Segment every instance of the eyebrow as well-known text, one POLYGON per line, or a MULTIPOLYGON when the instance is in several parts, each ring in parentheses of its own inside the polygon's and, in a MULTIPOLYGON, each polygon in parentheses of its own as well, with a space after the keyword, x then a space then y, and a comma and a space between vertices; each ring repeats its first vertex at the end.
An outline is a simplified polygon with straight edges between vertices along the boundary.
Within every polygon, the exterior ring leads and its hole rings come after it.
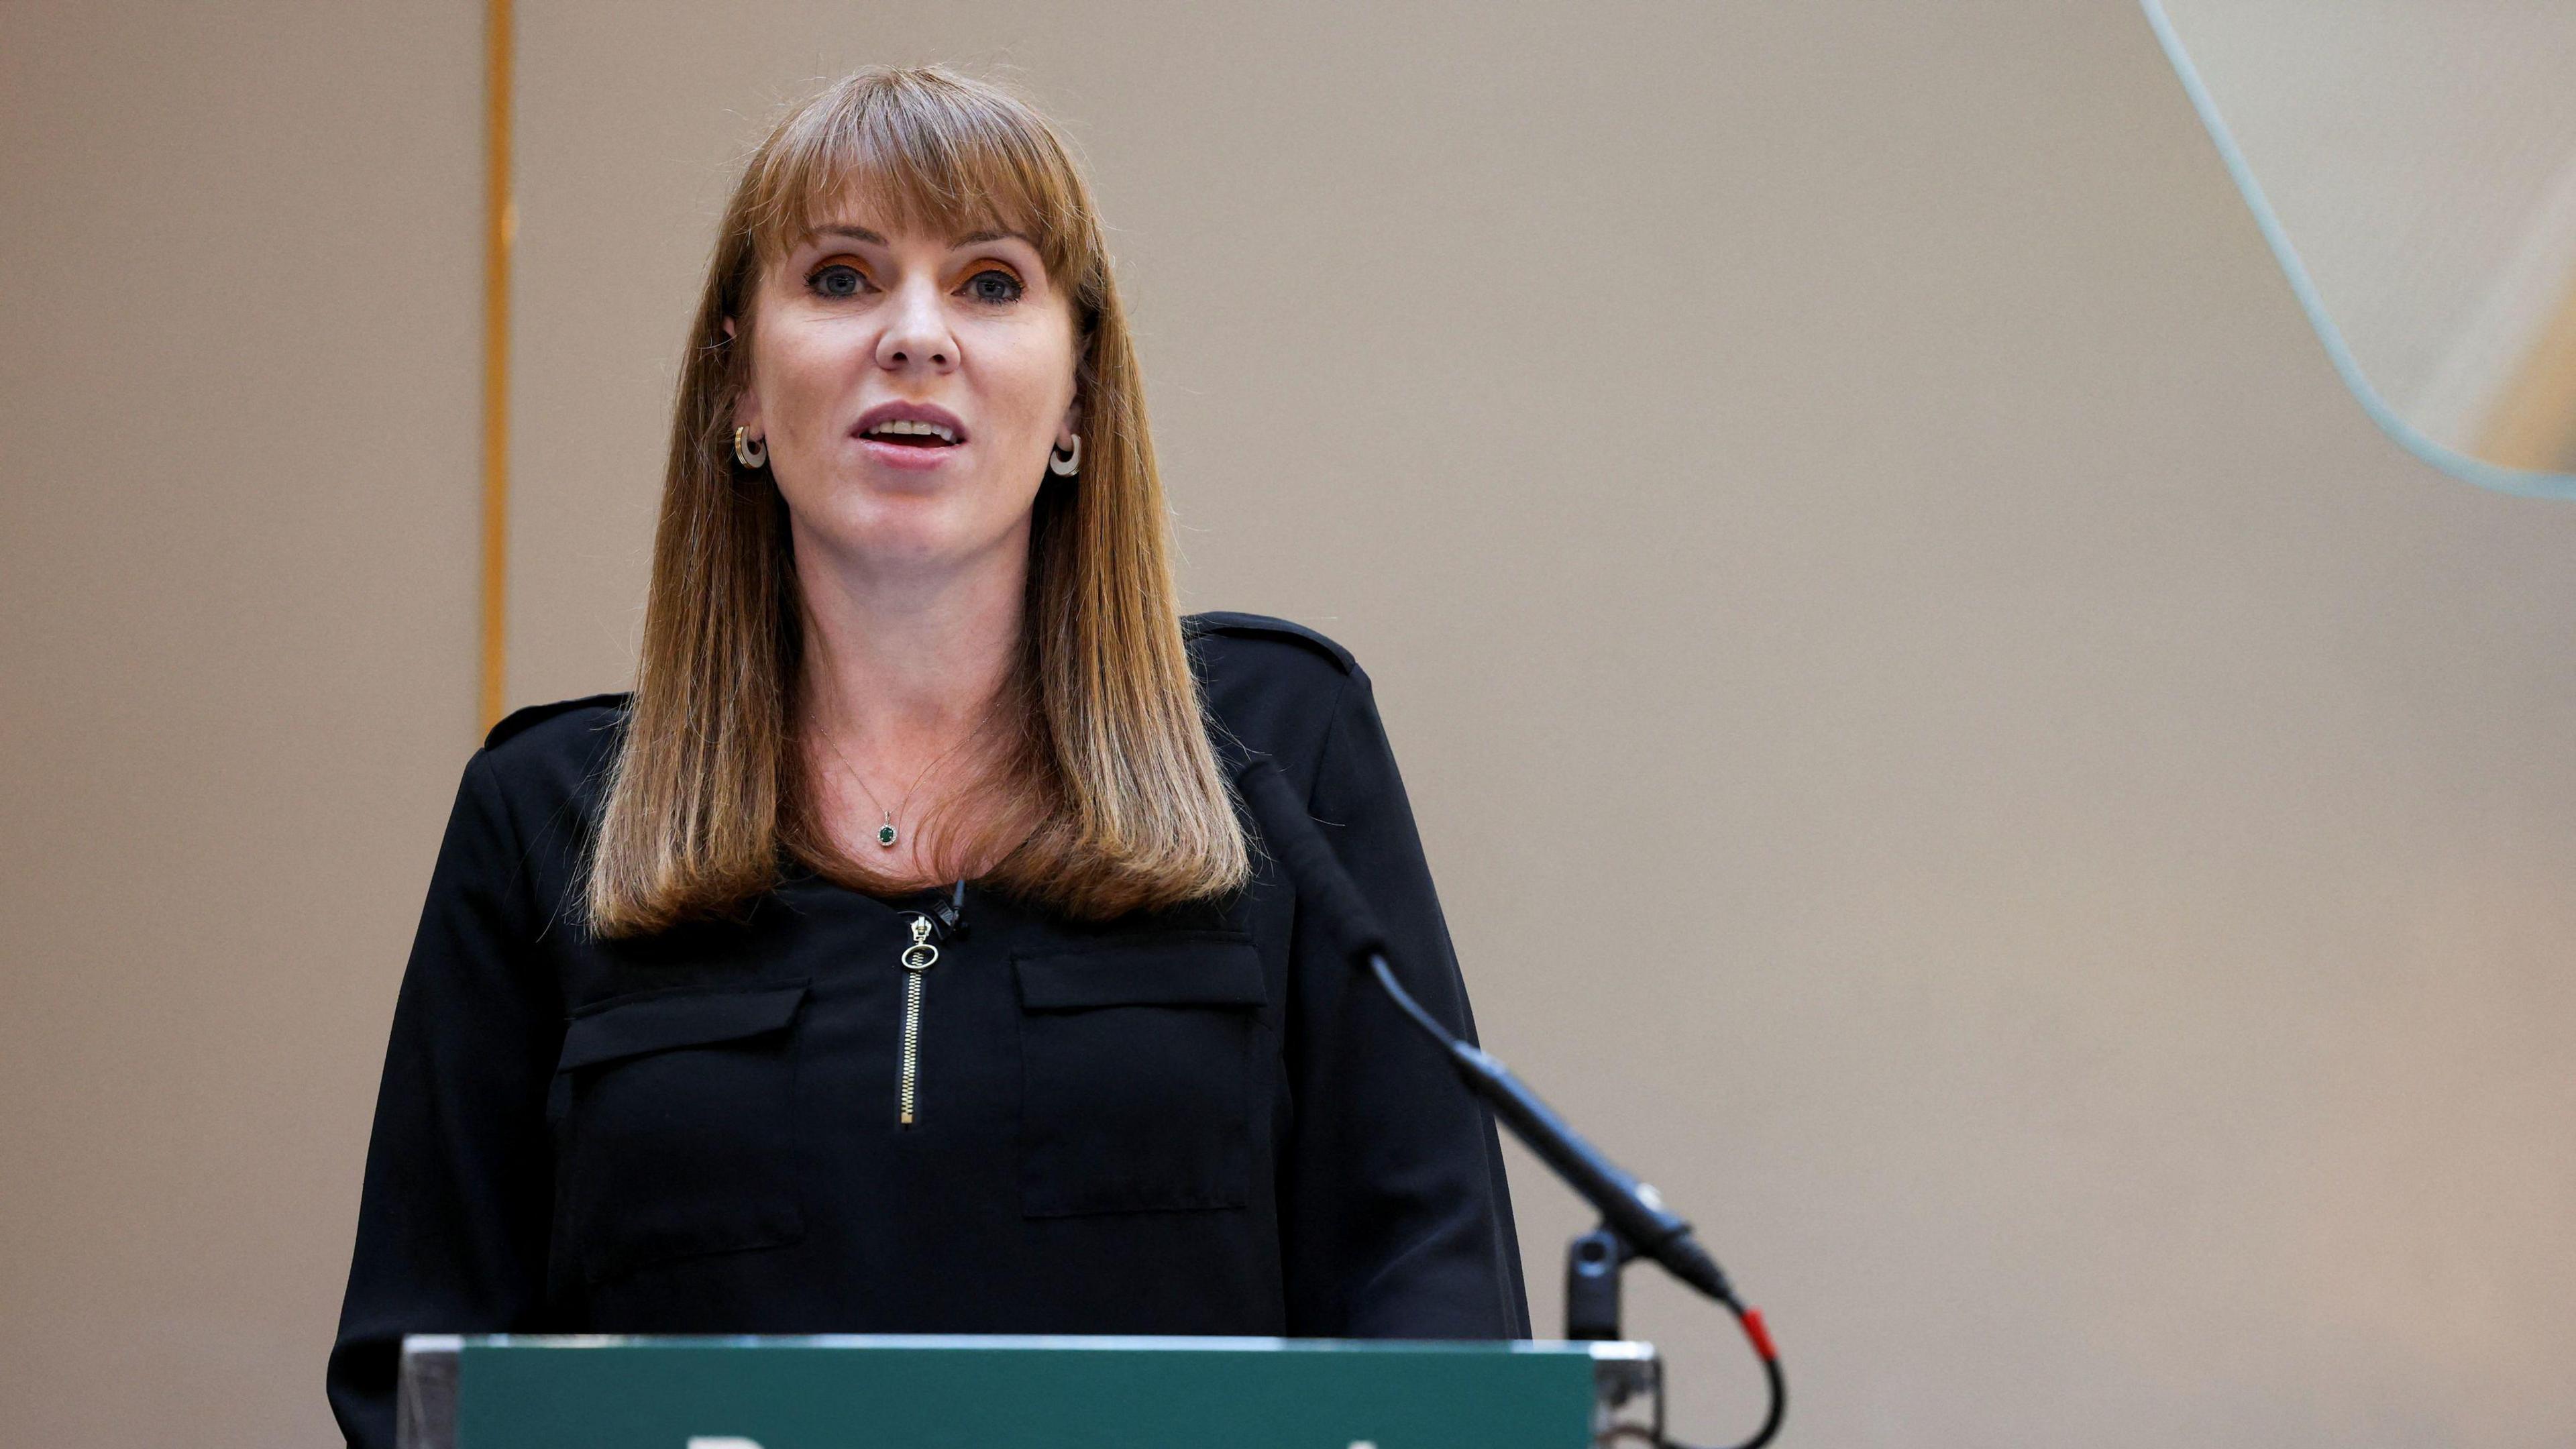
MULTIPOLYGON (((813 229, 809 237, 841 236, 879 246, 890 245, 883 236, 867 228, 849 224, 832 224, 813 229)), ((1001 239, 1017 239, 1035 248, 1034 241, 1018 231, 986 229, 964 234, 952 240, 951 247, 961 247, 1001 239)))

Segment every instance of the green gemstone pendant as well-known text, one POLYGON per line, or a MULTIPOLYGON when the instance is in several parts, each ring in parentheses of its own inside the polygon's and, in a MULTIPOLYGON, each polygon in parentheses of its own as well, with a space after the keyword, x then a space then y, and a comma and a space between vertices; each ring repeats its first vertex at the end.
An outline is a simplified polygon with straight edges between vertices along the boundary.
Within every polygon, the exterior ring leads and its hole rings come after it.
POLYGON ((876 834, 876 838, 881 847, 892 848, 898 843, 898 833, 896 827, 889 821, 882 825, 876 834))

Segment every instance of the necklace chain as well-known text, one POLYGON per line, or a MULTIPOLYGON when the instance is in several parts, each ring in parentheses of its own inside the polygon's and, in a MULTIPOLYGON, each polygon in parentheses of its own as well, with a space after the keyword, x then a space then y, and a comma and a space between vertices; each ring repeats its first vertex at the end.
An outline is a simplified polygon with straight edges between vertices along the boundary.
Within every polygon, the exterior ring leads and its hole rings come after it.
MULTIPOLYGON (((884 822, 876 833, 876 841, 882 848, 893 849, 899 841, 900 833, 895 822, 895 812, 888 811, 865 779, 840 748, 835 737, 828 733, 824 736, 826 743, 846 770, 879 809, 884 822)), ((954 754, 976 735, 977 730, 971 729, 953 745, 922 768, 900 802, 900 809, 908 813, 911 799, 929 772, 954 754)))

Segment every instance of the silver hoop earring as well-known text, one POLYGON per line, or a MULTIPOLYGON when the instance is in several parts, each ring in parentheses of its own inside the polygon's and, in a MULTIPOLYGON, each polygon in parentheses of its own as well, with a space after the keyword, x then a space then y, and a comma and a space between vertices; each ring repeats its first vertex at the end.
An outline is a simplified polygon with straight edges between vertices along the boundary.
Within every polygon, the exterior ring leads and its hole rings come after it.
POLYGON ((1083 441, 1079 434, 1073 434, 1074 441, 1070 453, 1061 453, 1051 449, 1048 465, 1050 472, 1057 476, 1070 477, 1076 475, 1079 469, 1083 441))
POLYGON ((768 456, 765 441, 747 438, 747 429, 739 425, 734 432, 734 453, 739 463, 747 469, 758 469, 765 465, 768 456))

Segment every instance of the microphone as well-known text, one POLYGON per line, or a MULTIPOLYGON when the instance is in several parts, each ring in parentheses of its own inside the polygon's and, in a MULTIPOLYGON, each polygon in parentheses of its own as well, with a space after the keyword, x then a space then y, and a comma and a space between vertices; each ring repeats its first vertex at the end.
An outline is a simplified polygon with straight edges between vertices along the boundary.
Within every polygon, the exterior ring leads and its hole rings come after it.
MULTIPOLYGON (((1238 789, 1303 906, 1319 918, 1348 962, 1368 969, 1399 1010, 1446 1054, 1462 1080, 1487 1109, 1601 1214, 1604 1227, 1575 1241, 1568 1282, 1569 1337, 1580 1320, 1595 1337, 1616 1337, 1618 1272, 1630 1256, 1646 1256, 1726 1308, 1746 1336, 1765 1376, 1769 1404, 1761 1425, 1734 1449, 1763 1449, 1783 1423, 1787 1394, 1779 1356, 1760 1313, 1742 1303, 1712 1257, 1698 1244, 1689 1223, 1668 1209, 1654 1188, 1621 1169, 1572 1128, 1494 1056, 1459 1038, 1402 988, 1388 960, 1386 933, 1273 759, 1255 754, 1235 771, 1238 789)), ((1658 1449, 1692 1449, 1663 1435, 1660 1390, 1650 1442, 1658 1449)))
POLYGON ((1679 1279, 1740 1314, 1744 1312, 1720 1267, 1695 1239, 1690 1224, 1667 1207, 1653 1188, 1617 1166, 1569 1125, 1493 1055, 1455 1036, 1399 985, 1388 962, 1385 932, 1274 760, 1257 755, 1236 773, 1240 791, 1301 902, 1318 916, 1347 961, 1370 972, 1403 1013, 1448 1056, 1461 1079, 1513 1133, 1587 1201, 1635 1254, 1653 1259, 1679 1279))

